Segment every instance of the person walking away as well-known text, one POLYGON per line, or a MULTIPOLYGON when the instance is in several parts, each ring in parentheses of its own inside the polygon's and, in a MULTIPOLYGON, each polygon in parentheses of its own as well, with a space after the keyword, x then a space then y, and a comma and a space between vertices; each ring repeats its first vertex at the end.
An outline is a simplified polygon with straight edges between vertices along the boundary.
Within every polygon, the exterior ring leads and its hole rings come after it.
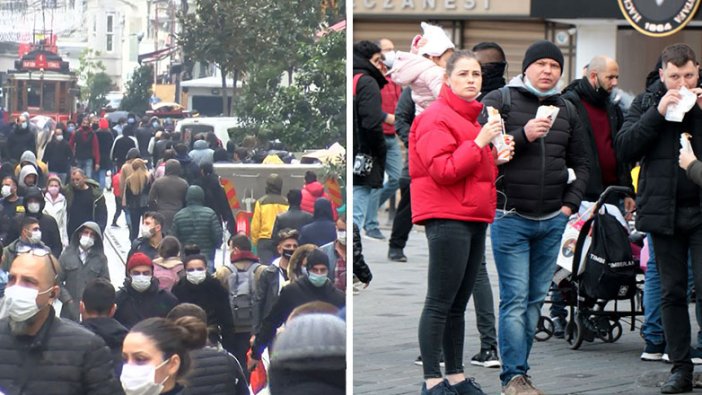
POLYGON ((163 226, 163 231, 168 234, 172 226, 173 218, 178 211, 184 207, 188 184, 181 176, 181 167, 179 162, 174 159, 166 161, 165 168, 165 175, 155 180, 149 192, 149 205, 152 209, 161 213, 164 219, 163 226))
MULTIPOLYGON (((111 227, 115 228, 120 226, 116 223, 123 211, 122 206, 122 197, 120 180, 121 178, 121 168, 116 173, 112 175, 112 183, 111 181, 113 196, 114 196, 115 212, 111 223, 111 227)), ((125 217, 129 217, 126 214, 125 217)))
POLYGON ((202 138, 196 140, 193 145, 193 149, 188 154, 195 164, 199 166, 204 162, 208 162, 213 163, 213 158, 214 150, 209 147, 208 142, 202 138))
POLYGON ((90 120, 86 117, 81 121, 81 126, 71 137, 69 143, 74 153, 77 167, 83 170, 87 178, 92 178, 93 171, 98 172, 100 168, 100 149, 98 139, 90 124, 90 120))
POLYGON ((134 135, 134 130, 132 125, 128 123, 123 130, 123 134, 115 139, 111 151, 111 158, 116 170, 121 169, 127 159, 127 154, 133 149, 137 149, 137 153, 138 155, 137 141, 134 135))
POLYGON ((214 271, 214 259, 215 251, 222 243, 223 232, 222 225, 216 213, 209 208, 204 206, 204 191, 198 186, 190 186, 186 194, 186 199, 187 205, 175 215, 173 223, 172 234, 180 241, 182 245, 196 244, 208 260, 208 269, 212 274, 214 271))
POLYGON ((59 230, 62 246, 67 246, 69 242, 67 231, 67 203, 65 197, 61 192, 63 185, 60 176, 51 173, 48 178, 46 193, 44 195, 45 204, 43 209, 43 213, 49 215, 55 219, 59 230))
MULTIPOLYGON (((313 215, 309 212, 303 211, 301 208, 302 192, 298 189, 290 189, 286 196, 289 206, 288 211, 277 215, 273 228, 272 235, 277 235, 280 230, 287 228, 294 229, 299 232, 303 226, 308 224, 313 221, 313 215)), ((314 205, 311 208, 313 214, 314 205)))
POLYGON ((235 234, 235 223, 232 211, 224 189, 220 183, 219 176, 214 173, 213 163, 204 161, 200 165, 200 169, 201 175, 194 184, 200 186, 203 190, 205 194, 205 205, 213 210, 219 217, 220 222, 224 223, 230 234, 235 234))
POLYGON ((114 144, 114 137, 109 128, 109 121, 105 118, 101 118, 99 121, 99 127, 96 133, 99 149, 99 163, 100 167, 98 173, 97 180, 103 190, 106 186, 107 171, 112 171, 114 165, 111 158, 111 151, 114 144))
POLYGON ((181 259, 181 246, 178 240, 172 236, 166 236, 160 243, 158 249, 158 257, 153 260, 154 266, 154 275, 158 280, 160 289, 166 290, 170 292, 176 283, 185 276, 185 272, 183 262, 181 259))
POLYGON ((301 202, 299 205, 301 210, 310 214, 314 214, 314 204, 317 199, 323 197, 329 200, 328 196, 324 190, 324 185, 318 181, 317 176, 313 171, 309 170, 304 174, 305 184, 301 190, 302 198, 301 202))
POLYGON ((336 239, 336 227, 333 218, 331 202, 324 198, 318 198, 315 202, 315 212, 313 222, 302 227, 300 234, 300 244, 313 244, 319 246, 332 242, 336 239))
POLYGON ((128 207, 131 225, 130 227, 129 240, 133 242, 139 235, 139 226, 141 223, 141 218, 148 208, 148 198, 151 185, 151 179, 144 160, 138 158, 133 160, 131 164, 132 172, 126 180, 124 185, 122 185, 122 207, 128 207))
POLYGON ((281 195, 283 186, 283 180, 278 174, 272 173, 266 178, 266 194, 256 201, 251 222, 251 241, 256 247, 256 251, 263 264, 270 264, 275 256, 275 243, 272 232, 277 215, 288 210, 288 203, 286 198, 281 195))

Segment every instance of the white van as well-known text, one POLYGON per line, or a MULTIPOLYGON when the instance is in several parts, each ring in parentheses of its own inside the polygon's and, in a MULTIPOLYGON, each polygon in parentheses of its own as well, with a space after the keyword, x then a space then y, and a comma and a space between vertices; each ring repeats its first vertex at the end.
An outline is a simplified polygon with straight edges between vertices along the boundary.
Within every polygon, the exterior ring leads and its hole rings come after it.
POLYGON ((239 125, 238 118, 234 117, 199 117, 197 118, 187 118, 177 121, 175 128, 175 132, 181 132, 184 141, 190 142, 190 138, 198 134, 203 133, 214 132, 225 148, 229 138, 228 129, 239 125), (188 135, 187 131, 191 132, 188 135))

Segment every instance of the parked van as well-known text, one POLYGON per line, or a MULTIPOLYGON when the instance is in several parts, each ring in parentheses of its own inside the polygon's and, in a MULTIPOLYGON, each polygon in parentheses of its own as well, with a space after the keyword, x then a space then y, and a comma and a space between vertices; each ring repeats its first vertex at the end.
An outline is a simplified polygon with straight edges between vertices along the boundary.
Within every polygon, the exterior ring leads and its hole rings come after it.
POLYGON ((188 118, 177 121, 175 128, 175 132, 181 132, 185 142, 189 144, 193 136, 202 133, 214 132, 217 137, 225 147, 229 139, 228 129, 235 127, 239 125, 238 118, 234 117, 199 117, 197 118, 188 118))

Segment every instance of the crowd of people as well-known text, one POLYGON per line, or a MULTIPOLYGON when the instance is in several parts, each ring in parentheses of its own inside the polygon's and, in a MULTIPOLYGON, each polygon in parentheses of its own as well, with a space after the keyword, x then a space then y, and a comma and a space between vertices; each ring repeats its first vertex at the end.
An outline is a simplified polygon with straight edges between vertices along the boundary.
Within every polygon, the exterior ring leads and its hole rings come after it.
POLYGON ((283 178, 273 173, 266 181, 266 195, 256 201, 249 234, 238 228, 213 163, 238 161, 241 150, 231 143, 225 148, 213 133, 192 136, 190 145, 167 123, 132 115, 111 126, 107 119, 84 115, 77 124, 57 124, 43 152, 37 152, 36 131, 30 128, 28 113, 19 116, 9 137, 8 156, 3 156, 0 208, 0 299, 0 351, 5 369, 0 374, 0 393, 55 394, 247 394, 267 390, 271 394, 309 393, 342 394, 345 390, 345 363, 346 211, 331 203, 315 173, 309 170, 302 185, 288 185, 287 196, 283 196, 283 178), (128 230, 129 251, 124 262, 125 281, 117 290, 109 279, 116 262, 108 262, 108 238, 125 238, 118 221, 123 211, 128 230), (225 264, 215 265, 215 253, 219 248, 227 258, 225 264), (107 197, 114 195, 115 213, 108 213, 107 197))
MULTIPOLYGON (((565 59, 559 47, 545 40, 532 43, 523 55, 518 75, 506 82, 507 60, 499 43, 483 42, 469 50, 458 50, 442 28, 422 22, 423 33, 410 40, 410 52, 396 51, 391 40, 360 41, 353 44, 353 189, 354 271, 362 266, 361 235, 382 240, 386 237, 377 229, 377 214, 388 197, 400 190, 400 199, 393 221, 388 251, 390 261, 407 262, 404 250, 413 223, 424 226, 428 251, 427 292, 418 328, 420 356, 416 362, 423 367, 422 394, 484 394, 478 382, 464 374, 465 309, 471 295, 474 299, 481 348, 470 364, 499 369, 503 395, 533 395, 542 394, 529 375, 529 359, 542 307, 552 285, 562 236, 568 222, 581 211, 581 202, 595 202, 608 186, 618 186, 636 190, 636 196, 614 197, 608 202, 618 206, 628 221, 635 217, 637 230, 649 233, 650 256, 645 284, 642 360, 672 362, 671 373, 660 389, 662 393, 692 392, 693 363, 702 363, 702 351, 691 344, 688 308, 690 289, 702 289, 700 246, 702 203, 700 172, 702 100, 698 62, 694 52, 686 43, 667 46, 646 82, 646 88, 627 109, 615 99, 620 70, 615 59, 596 55, 574 81, 562 81, 565 59), (486 269, 486 239, 489 233, 499 284, 499 306, 496 333, 492 291, 486 269), (691 134, 691 149, 684 149, 684 133, 691 134), (640 167, 638 180, 632 179, 632 169, 640 167)), ((556 338, 564 338, 567 310, 559 292, 553 290, 551 313, 556 338)))

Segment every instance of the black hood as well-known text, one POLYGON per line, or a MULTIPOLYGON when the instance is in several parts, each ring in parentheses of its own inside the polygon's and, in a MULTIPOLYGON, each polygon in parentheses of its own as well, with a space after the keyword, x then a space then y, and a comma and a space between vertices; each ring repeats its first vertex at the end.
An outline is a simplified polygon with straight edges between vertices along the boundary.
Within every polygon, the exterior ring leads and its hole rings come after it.
POLYGON ((582 77, 571 82, 562 92, 563 95, 568 94, 568 92, 572 92, 589 103, 597 107, 602 108, 606 107, 611 102, 610 97, 610 93, 603 90, 594 88, 586 77, 582 77))
POLYGON ((324 198, 317 198, 314 204, 314 220, 323 219, 333 221, 333 215, 331 203, 328 199, 324 198))
POLYGON ((382 74, 380 70, 371 64, 369 60, 364 58, 360 55, 354 54, 353 57, 353 74, 355 75, 360 73, 365 74, 375 79, 380 89, 387 84, 387 80, 382 74))
POLYGON ((25 213, 30 216, 37 218, 41 218, 43 214, 42 213, 44 209, 46 202, 44 196, 39 188, 35 187, 30 187, 26 189, 24 196, 23 205, 25 209, 25 213), (28 207, 28 201, 30 198, 34 198, 39 201, 40 205, 40 209, 38 213, 30 213, 28 207))
POLYGON ((114 348, 121 347, 124 339, 129 331, 115 319, 107 317, 97 317, 84 320, 80 324, 99 336, 103 339, 109 348, 114 348))

